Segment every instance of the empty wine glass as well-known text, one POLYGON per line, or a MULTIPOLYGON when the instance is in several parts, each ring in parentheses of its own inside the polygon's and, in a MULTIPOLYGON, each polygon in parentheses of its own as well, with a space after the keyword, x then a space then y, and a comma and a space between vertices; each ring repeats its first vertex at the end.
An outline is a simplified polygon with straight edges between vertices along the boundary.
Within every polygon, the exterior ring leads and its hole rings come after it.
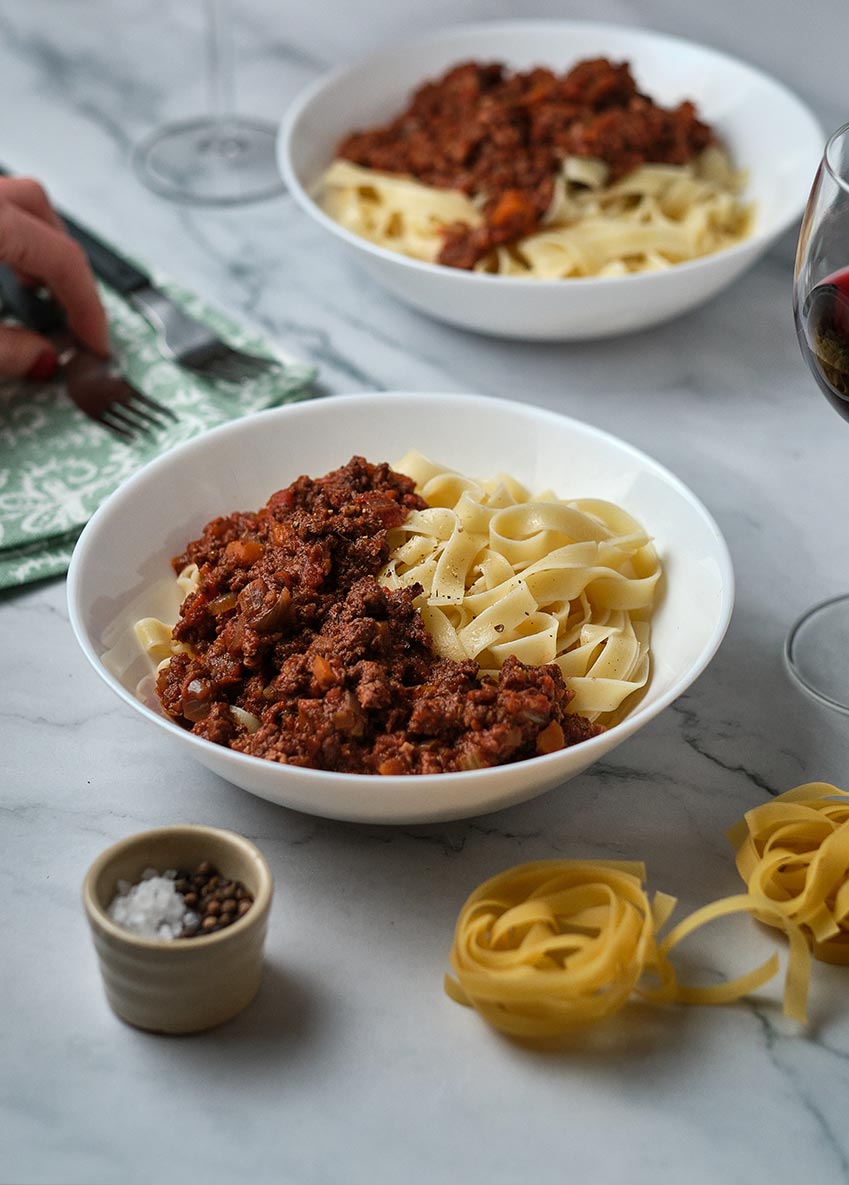
POLYGON ((134 152, 134 168, 144 184, 159 194, 174 200, 207 205, 231 205, 270 197, 283 191, 275 155, 276 129, 271 122, 235 115, 232 28, 227 0, 205 0, 207 13, 208 65, 211 113, 207 116, 172 123, 156 130, 134 152))
MULTIPOLYGON (((837 130, 828 140, 807 204, 801 228, 796 259, 793 294, 794 315, 801 351, 820 389, 837 412, 849 421, 849 123, 837 130)), ((807 610, 793 625, 786 641, 785 658, 789 671, 803 689, 820 702, 849 715, 849 592, 833 597, 807 610)))

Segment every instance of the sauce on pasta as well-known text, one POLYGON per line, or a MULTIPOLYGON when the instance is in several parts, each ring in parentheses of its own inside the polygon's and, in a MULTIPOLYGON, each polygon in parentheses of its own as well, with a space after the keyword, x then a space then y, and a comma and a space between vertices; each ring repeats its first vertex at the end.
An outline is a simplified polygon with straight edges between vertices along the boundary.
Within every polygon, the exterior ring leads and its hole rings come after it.
POLYGON ((603 726, 567 709, 575 696, 556 663, 530 662, 509 655, 490 672, 468 653, 449 656, 438 652, 414 601, 422 589, 415 583, 390 587, 375 578, 391 556, 390 532, 401 528, 409 515, 429 509, 410 476, 359 457, 321 478, 302 477, 276 494, 256 513, 238 512, 212 520, 173 562, 176 571, 197 570, 196 584, 184 601, 173 629, 146 620, 136 632, 154 662, 161 656, 164 634, 170 653, 160 663, 155 687, 166 713, 200 737, 265 760, 348 773, 398 775, 472 770, 547 754, 595 736, 603 726))
POLYGON ((747 234, 750 215, 737 198, 742 185, 717 138, 689 100, 665 109, 639 90, 628 65, 600 58, 582 61, 562 76, 543 68, 511 73, 502 63, 466 62, 418 88, 406 110, 382 126, 351 133, 338 146, 336 158, 319 183, 317 197, 329 215, 355 233, 389 249, 444 266, 542 278, 618 274, 661 267, 719 250, 747 234))
POLYGON ((560 501, 550 490, 534 497, 508 474, 478 482, 412 452, 394 469, 357 458, 322 478, 301 477, 256 512, 237 512, 215 519, 172 562, 185 595, 176 623, 143 616, 135 625, 132 647, 124 638, 103 660, 127 670, 140 646, 155 673, 142 679, 139 694, 148 701, 152 688, 166 714, 206 739, 267 760, 344 772, 391 775, 471 770, 544 755, 589 739, 613 722, 649 677, 649 619, 662 568, 644 529, 620 508, 597 500, 560 501))

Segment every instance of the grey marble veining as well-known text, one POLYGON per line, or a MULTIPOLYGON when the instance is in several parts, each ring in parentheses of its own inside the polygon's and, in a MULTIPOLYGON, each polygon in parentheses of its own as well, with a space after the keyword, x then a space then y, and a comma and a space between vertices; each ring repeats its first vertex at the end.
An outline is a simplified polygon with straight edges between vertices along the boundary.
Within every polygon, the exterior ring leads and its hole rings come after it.
MULTIPOLYGON (((319 365, 326 389, 476 390, 564 411, 625 437, 671 467, 711 507, 731 547, 739 586, 733 623, 716 660, 683 698, 630 741, 563 789, 498 815, 438 826, 387 829, 310 819, 247 796, 167 748, 94 677, 71 637, 61 580, 3 596, 0 607, 4 662, 0 668, 0 890, 6 939, 0 962, 0 1183, 86 1185, 177 1179, 320 1185, 511 1185, 518 1181, 750 1185, 803 1177, 820 1185, 849 1181, 849 1015, 845 970, 816 965, 807 1034, 781 1020, 776 988, 729 1010, 636 1008, 556 1058, 509 1046, 442 995, 441 979, 458 905, 479 881, 514 862, 555 855, 646 859, 651 886, 676 894, 688 909, 740 888, 723 831, 750 806, 807 779, 849 785, 847 723, 806 701, 786 680, 779 655, 787 626, 808 603, 849 583, 843 498, 849 433, 818 396, 798 354, 789 306, 794 237, 790 234, 724 296, 676 323, 616 341, 569 346, 512 344, 471 336, 430 321, 389 299, 283 198, 226 212, 173 207, 141 189, 128 166, 131 147, 157 123, 204 109, 200 3, 151 6, 148 0, 10 0, 0 5, 0 162, 41 177, 64 208, 275 336, 284 347, 319 365), (106 1008, 78 897, 84 869, 109 841, 139 829, 181 819, 233 827, 261 844, 277 879, 265 984, 255 1006, 221 1031, 185 1040, 156 1039, 123 1027, 106 1008)), ((602 0, 591 8, 545 0, 526 13, 504 0, 285 5, 268 0, 235 0, 240 108, 277 120, 292 96, 319 72, 382 41, 461 19, 551 14, 641 24, 705 41, 779 75, 833 128, 848 117, 842 87, 846 13, 840 0, 820 0, 814 9, 782 0, 688 6, 668 0, 602 0)), ((743 922, 699 941, 693 971, 711 975, 772 950, 770 935, 743 922)))

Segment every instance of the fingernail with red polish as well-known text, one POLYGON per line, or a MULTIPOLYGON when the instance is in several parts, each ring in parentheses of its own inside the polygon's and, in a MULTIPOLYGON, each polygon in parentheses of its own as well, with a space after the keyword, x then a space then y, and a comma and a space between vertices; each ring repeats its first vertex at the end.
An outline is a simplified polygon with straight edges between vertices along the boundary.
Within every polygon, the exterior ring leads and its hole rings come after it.
POLYGON ((46 381, 53 377, 56 371, 58 363, 58 358, 56 353, 52 350, 45 350, 39 355, 34 363, 26 373, 26 378, 30 380, 39 381, 46 381))

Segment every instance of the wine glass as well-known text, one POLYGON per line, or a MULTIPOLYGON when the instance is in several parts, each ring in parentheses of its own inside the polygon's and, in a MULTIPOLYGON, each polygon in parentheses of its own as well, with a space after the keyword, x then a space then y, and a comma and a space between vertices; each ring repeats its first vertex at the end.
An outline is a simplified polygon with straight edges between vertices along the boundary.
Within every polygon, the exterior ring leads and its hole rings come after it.
MULTIPOLYGON (((816 381, 833 408, 849 421, 849 122, 829 137, 806 207, 797 248, 793 293, 794 318, 802 354, 816 381)), ((833 597, 807 610, 792 626, 785 645, 785 659, 788 670, 802 688, 820 702, 849 715, 849 592, 833 597)))
POLYGON ((135 170, 144 184, 162 196, 184 202, 209 205, 231 205, 270 197, 283 191, 284 187, 277 168, 275 155, 276 129, 271 122, 235 115, 232 33, 228 0, 205 0, 207 13, 208 67, 211 115, 172 123, 156 130, 136 148, 133 158, 135 170))

